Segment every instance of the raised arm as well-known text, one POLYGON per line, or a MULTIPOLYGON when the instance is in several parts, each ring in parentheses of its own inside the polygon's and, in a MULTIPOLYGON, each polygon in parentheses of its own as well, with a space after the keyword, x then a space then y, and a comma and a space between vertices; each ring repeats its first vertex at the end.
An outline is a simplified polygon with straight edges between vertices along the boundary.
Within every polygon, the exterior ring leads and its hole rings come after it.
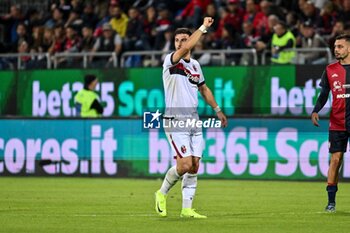
POLYGON ((173 54, 172 59, 172 63, 175 64, 177 63, 190 52, 192 48, 196 45, 203 33, 205 33, 208 27, 209 28, 213 23, 214 21, 215 20, 210 17, 205 17, 203 21, 203 25, 198 28, 189 38, 185 44, 178 50, 173 54))

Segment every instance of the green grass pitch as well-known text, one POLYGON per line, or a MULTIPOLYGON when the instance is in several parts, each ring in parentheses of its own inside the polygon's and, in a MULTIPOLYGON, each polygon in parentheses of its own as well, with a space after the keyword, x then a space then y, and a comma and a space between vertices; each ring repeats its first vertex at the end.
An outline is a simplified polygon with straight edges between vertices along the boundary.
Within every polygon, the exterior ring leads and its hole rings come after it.
POLYGON ((219 180, 199 180, 196 199, 194 205, 198 212, 207 215, 209 219, 183 219, 179 217, 181 206, 180 184, 176 185, 170 193, 168 199, 168 218, 159 218, 154 211, 154 193, 160 186, 161 180, 97 178, 11 178, 1 177, 0 182, 0 232, 13 233, 48 233, 52 232, 63 233, 93 233, 97 232, 110 233, 131 233, 135 232, 144 233, 204 233, 209 232, 270 233, 303 232, 318 233, 325 232, 329 233, 340 232, 345 233, 350 232, 350 183, 340 183, 337 199, 337 213, 331 214, 322 212, 326 202, 325 182, 294 182, 219 180))

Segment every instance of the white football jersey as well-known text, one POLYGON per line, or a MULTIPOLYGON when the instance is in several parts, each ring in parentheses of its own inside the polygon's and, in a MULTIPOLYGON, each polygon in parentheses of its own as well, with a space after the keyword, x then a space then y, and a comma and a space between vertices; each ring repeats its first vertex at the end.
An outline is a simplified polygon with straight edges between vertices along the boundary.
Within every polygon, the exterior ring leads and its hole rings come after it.
POLYGON ((197 114, 198 98, 198 87, 204 84, 205 82, 203 74, 200 65, 197 60, 191 58, 189 62, 182 59, 176 64, 172 64, 171 59, 173 53, 166 55, 164 60, 163 67, 163 81, 165 96, 165 103, 166 109, 165 116, 173 116, 179 114, 179 109, 181 109, 180 112, 186 112, 191 111, 191 114, 197 114))

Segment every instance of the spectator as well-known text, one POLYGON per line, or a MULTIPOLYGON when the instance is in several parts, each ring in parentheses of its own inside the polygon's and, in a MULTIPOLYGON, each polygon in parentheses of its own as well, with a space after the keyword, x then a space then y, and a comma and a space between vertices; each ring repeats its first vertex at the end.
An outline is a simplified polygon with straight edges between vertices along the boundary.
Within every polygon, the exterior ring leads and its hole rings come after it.
POLYGON ((337 17, 337 14, 334 7, 335 7, 333 3, 331 2, 326 2, 323 7, 320 13, 320 21, 318 25, 318 31, 319 31, 321 35, 327 35, 331 34, 333 25, 334 25, 337 17))
POLYGON ((81 14, 83 7, 83 5, 82 0, 71 0, 70 3, 71 7, 71 11, 74 11, 79 13, 80 14, 81 14))
POLYGON ((65 24, 65 28, 72 26, 79 31, 81 30, 83 24, 83 20, 82 20, 78 11, 73 9, 70 13, 68 18, 65 24))
POLYGON ((41 46, 42 50, 42 52, 48 52, 50 48, 54 43, 54 30, 50 28, 44 28, 43 38, 41 46))
POLYGON ((155 40, 157 33, 156 29, 157 27, 157 16, 155 8, 152 6, 151 6, 147 8, 145 17, 144 18, 144 22, 143 27, 147 37, 147 39, 151 47, 151 48, 155 48, 155 40))
POLYGON ((68 25, 65 30, 66 35, 64 43, 64 52, 71 53, 80 51, 81 41, 81 39, 78 34, 76 28, 72 25, 68 25))
MULTIPOLYGON (((98 19, 102 19, 107 16, 110 15, 110 11, 112 8, 108 1, 94 0, 92 2, 92 3, 94 7, 94 11, 96 14, 98 19)), ((104 24, 102 23, 100 26, 101 26, 104 24)), ((99 22, 98 24, 100 24, 99 22)), ((109 20, 108 21, 109 23, 109 20)))
MULTIPOLYGON (((75 28, 73 25, 69 25, 65 30, 65 39, 63 43, 63 52, 68 53, 75 53, 80 51, 81 43, 81 38, 79 37, 75 28)), ((60 67, 71 67, 76 65, 78 63, 75 63, 81 59, 79 58, 74 57, 66 56, 68 57, 63 57, 58 59, 58 63, 60 67)))
POLYGON ((273 64, 288 64, 292 63, 294 58, 295 58, 295 52, 293 51, 288 51, 288 49, 291 49, 296 47, 296 40, 294 36, 288 29, 286 24, 282 22, 278 22, 274 27, 274 33, 272 37, 271 46, 271 53, 272 55, 271 60, 273 64))
POLYGON ((244 10, 240 7, 239 2, 239 0, 227 0, 227 7, 223 9, 221 13, 221 17, 216 34, 216 38, 220 38, 222 34, 223 29, 225 25, 231 25, 235 30, 239 32, 242 30, 241 27, 243 20, 244 14, 244 10))
POLYGON ((128 19, 127 15, 123 12, 119 5, 115 5, 112 9, 112 17, 110 21, 110 25, 112 26, 112 29, 116 31, 121 38, 124 38, 126 34, 127 25, 128 23, 128 19))
POLYGON ((260 30, 256 32, 259 35, 267 34, 270 33, 270 29, 268 25, 268 17, 270 14, 270 9, 272 5, 272 3, 266 0, 264 0, 260 2, 261 16, 261 18, 259 23, 255 28, 255 30, 260 30))
MULTIPOLYGON (((32 57, 27 55, 23 55, 19 57, 19 64, 17 64, 17 68, 22 69, 30 68, 31 58, 32 57)), ((21 54, 25 54, 29 53, 30 48, 28 43, 25 40, 21 39, 20 40, 18 43, 18 45, 17 52, 21 54)))
POLYGON ((51 18, 46 21, 45 26, 46 27, 50 28, 54 28, 57 25, 64 25, 65 22, 63 16, 63 10, 58 8, 54 8, 52 11, 52 15, 51 18))
POLYGON ((322 9, 325 5, 326 3, 327 5, 327 0, 313 0, 314 2, 315 7, 319 8, 317 9, 322 9))
MULTIPOLYGON (((49 28, 45 28, 41 26, 37 27, 33 27, 33 38, 34 40, 33 45, 31 49, 31 52, 44 53, 46 53, 51 46, 52 46, 53 40, 53 30, 49 28)), ((47 67, 47 60, 46 56, 42 55, 39 55, 34 57, 32 61, 25 67, 28 68, 38 68, 42 69, 46 67, 47 67)))
MULTIPOLYGON (((295 12, 288 12, 286 16, 286 23, 289 29, 293 34, 296 38, 299 34, 299 22, 297 16, 295 12)), ((270 22, 269 21, 269 25, 270 31, 272 27, 273 28, 274 24, 271 28, 270 22)))
POLYGON ((211 3, 207 5, 206 11, 204 17, 210 17, 214 19, 214 21, 212 25, 208 30, 209 34, 210 32, 214 32, 218 29, 219 21, 220 21, 219 17, 217 13, 217 10, 214 3, 211 3))
POLYGON ((26 41, 26 44, 27 42, 29 47, 31 45, 33 41, 31 37, 27 32, 27 28, 25 24, 24 26, 24 23, 19 23, 17 26, 16 32, 16 36, 17 40, 12 43, 12 50, 13 52, 17 51, 18 45, 19 47, 19 42, 26 41))
POLYGON ((174 44, 174 40, 173 35, 174 37, 174 31, 172 27, 168 27, 168 28, 164 33, 164 39, 161 44, 158 45, 158 47, 156 47, 156 50, 159 50, 165 52, 161 58, 161 60, 165 60, 164 59, 166 55, 166 51, 167 52, 171 51, 175 49, 174 44))
POLYGON ((344 22, 345 22, 346 27, 349 27, 350 25, 350 0, 343 0, 342 4, 342 8, 339 9, 343 9, 340 12, 339 19, 343 21, 344 22))
POLYGON ((309 0, 310 1, 306 1, 302 6, 301 13, 301 21, 303 22, 307 21, 311 21, 313 25, 318 25, 320 22, 320 10, 317 8, 315 6, 313 2, 309 0))
POLYGON ((155 44, 155 48, 159 48, 162 43, 164 42, 164 33, 171 27, 172 23, 169 16, 169 12, 165 4, 159 4, 157 8, 158 12, 158 17, 156 23, 156 33, 155 44))
MULTIPOLYGON (((243 42, 240 36, 240 34, 230 25, 228 24, 224 26, 222 35, 221 39, 217 42, 217 49, 231 50, 234 49, 240 49, 244 47, 243 42)), ((241 55, 239 54, 226 54, 226 64, 229 65, 238 65, 240 61, 241 55)))
POLYGON ((94 13, 94 9, 92 5, 92 4, 89 3, 84 6, 83 13, 81 17, 82 20, 84 25, 91 25, 93 29, 94 28, 95 28, 98 22, 98 18, 96 14, 94 13))
POLYGON ((37 27, 33 27, 32 34, 33 42, 31 50, 33 52, 43 52, 42 45, 43 44, 43 40, 44 28, 40 26, 35 26, 37 27))
POLYGON ((24 18, 21 12, 19 5, 12 5, 10 9, 10 13, 6 15, 2 16, 0 16, 0 24, 3 24, 5 28, 4 29, 5 33, 4 34, 4 41, 10 44, 15 42, 18 41, 17 32, 16 32, 18 24, 24 19, 24 18))
POLYGON ((264 29, 264 26, 266 26, 266 20, 267 22, 266 16, 262 12, 257 10, 257 6, 255 4, 254 0, 247 0, 246 3, 246 12, 244 16, 244 22, 249 21, 252 23, 254 28, 259 35, 263 34, 261 33, 264 29))
MULTIPOLYGON (((259 40, 260 38, 255 32, 255 30, 251 22, 247 21, 248 22, 244 22, 242 26, 243 28, 243 33, 241 37, 245 48, 255 48, 256 44, 259 40)), ((253 64, 253 57, 250 55, 252 54, 244 53, 241 58, 240 64, 248 65, 249 64, 253 64)))
MULTIPOLYGON (((118 56, 122 50, 122 40, 118 33, 115 33, 109 23, 105 23, 102 28, 103 30, 103 34, 96 41, 93 47, 92 51, 95 52, 115 52, 118 56)), ((95 58, 94 60, 94 64, 98 67, 108 67, 111 65, 112 59, 110 58, 103 58, 99 57, 101 58, 95 58)))
POLYGON ((138 9, 134 7, 131 7, 128 12, 129 19, 126 32, 126 36, 124 39, 125 50, 142 50, 144 49, 149 50, 150 46, 147 40, 145 33, 143 29, 143 22, 139 13, 138 9))
POLYGON ((108 9, 105 16, 99 21, 96 27, 94 32, 94 36, 97 37, 101 36, 103 31, 102 28, 102 27, 105 23, 109 23, 112 18, 113 13, 114 9, 114 6, 112 5, 111 4, 108 8, 108 9))
POLYGON ((262 35, 255 45, 255 49, 259 52, 261 52, 267 48, 271 47, 271 43, 274 32, 274 28, 279 22, 278 17, 275 15, 271 15, 268 17, 268 21, 269 33, 267 34, 262 35))
POLYGON ((29 33, 33 32, 32 31, 32 28, 36 26, 42 26, 43 22, 42 16, 39 12, 38 10, 34 9, 29 9, 26 14, 26 18, 24 22, 24 23, 27 27, 29 33))
MULTIPOLYGON (((168 27, 172 25, 172 23, 169 16, 169 12, 165 4, 159 4, 157 8, 158 13, 157 24, 156 30, 157 32, 162 34, 163 32, 168 29, 168 27)), ((162 36, 164 35, 160 35, 162 36)))
MULTIPOLYGON (((310 48, 308 49, 315 48, 325 47, 328 45, 325 41, 316 31, 313 24, 312 25, 311 21, 307 21, 302 24, 300 29, 301 35, 301 48, 310 48)), ((326 63, 325 56, 321 56, 325 54, 323 54, 319 52, 315 52, 307 51, 309 52, 301 53, 298 57, 298 62, 301 64, 319 64, 326 63)))
POLYGON ((246 22, 244 22, 242 26, 243 30, 242 39, 245 47, 248 48, 254 48, 254 47, 256 43, 260 38, 256 33, 252 23, 248 21, 246 22))
POLYGON ((72 9, 72 7, 70 3, 70 0, 60 0, 58 1, 57 1, 51 5, 51 11, 55 9, 60 9, 60 10, 62 14, 64 22, 68 17, 70 12, 72 9))
POLYGON ((54 29, 54 41, 48 51, 51 54, 53 54, 57 52, 63 52, 64 48, 63 44, 65 40, 65 34, 63 25, 56 25, 54 29))
MULTIPOLYGON (((290 12, 295 12, 291 10, 289 10, 283 5, 284 4, 282 3, 287 1, 283 1, 277 4, 277 1, 272 1, 264 0, 266 1, 261 1, 260 4, 261 10, 267 18, 271 15, 275 15, 279 18, 281 19, 285 18, 289 11, 290 12)), ((293 2, 292 0, 291 2, 293 2)))
POLYGON ((202 17, 207 7, 212 1, 213 0, 190 0, 189 2, 179 16, 176 17, 176 20, 179 24, 189 28, 196 28, 200 26, 202 17))
POLYGON ((81 51, 84 52, 91 52, 95 43, 95 38, 93 36, 93 27, 91 25, 87 24, 88 25, 83 26, 82 30, 82 34, 83 38, 82 37, 81 51))
POLYGON ((331 51, 334 51, 334 48, 335 38, 339 35, 344 32, 345 28, 345 23, 342 21, 338 21, 340 20, 336 21, 332 29, 332 34, 331 32, 330 36, 328 40, 328 44, 331 49, 331 51))
POLYGON ((154 4, 154 0, 136 0, 134 4, 133 3, 133 7, 135 7, 140 11, 142 12, 145 11, 154 4))

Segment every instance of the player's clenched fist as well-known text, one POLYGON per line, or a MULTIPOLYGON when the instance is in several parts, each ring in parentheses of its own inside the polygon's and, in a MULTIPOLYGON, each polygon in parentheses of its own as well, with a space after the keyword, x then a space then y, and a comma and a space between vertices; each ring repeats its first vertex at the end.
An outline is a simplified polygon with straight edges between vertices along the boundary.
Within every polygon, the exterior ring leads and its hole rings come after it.
POLYGON ((214 20, 213 18, 209 17, 205 17, 203 23, 204 26, 208 28, 209 27, 213 24, 214 20))

